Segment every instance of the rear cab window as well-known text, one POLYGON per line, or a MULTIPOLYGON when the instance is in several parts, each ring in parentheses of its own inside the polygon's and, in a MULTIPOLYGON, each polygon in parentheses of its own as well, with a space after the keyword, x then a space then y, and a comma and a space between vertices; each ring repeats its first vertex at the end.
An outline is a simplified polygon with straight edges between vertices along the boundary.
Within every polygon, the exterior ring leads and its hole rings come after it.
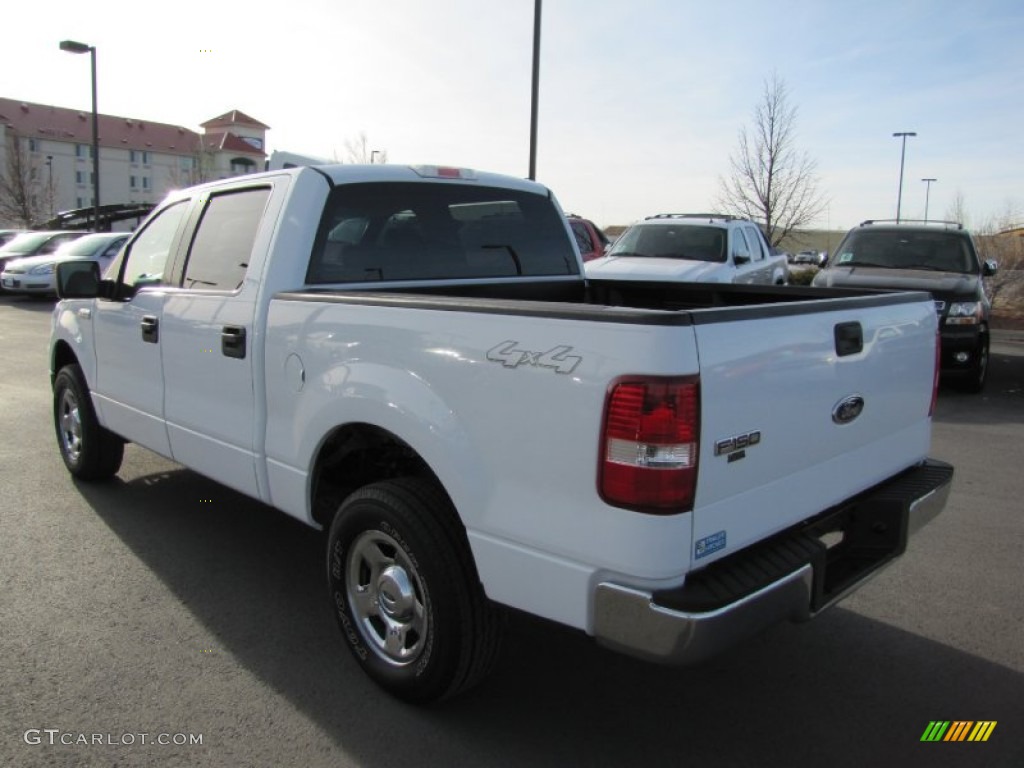
POLYGON ((545 196, 514 190, 463 184, 405 183, 361 183, 338 186, 329 196, 307 272, 307 284, 517 277, 547 277, 579 274, 577 261, 556 206, 545 196))

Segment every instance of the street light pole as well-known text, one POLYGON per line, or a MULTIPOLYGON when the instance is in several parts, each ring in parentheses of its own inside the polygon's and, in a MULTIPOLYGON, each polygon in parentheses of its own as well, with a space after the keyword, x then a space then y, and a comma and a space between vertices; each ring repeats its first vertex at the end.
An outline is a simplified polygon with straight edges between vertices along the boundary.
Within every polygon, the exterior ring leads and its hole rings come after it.
POLYGON ((938 181, 936 178, 923 178, 922 181, 926 183, 926 201, 925 212, 924 219, 926 224, 928 221, 928 213, 929 207, 930 189, 931 183, 938 181))
POLYGON ((94 210, 93 231, 99 231, 99 212, 100 202, 98 124, 96 47, 70 40, 65 40, 60 42, 59 46, 61 50, 77 54, 89 52, 91 60, 92 121, 92 145, 93 187, 94 197, 93 206, 94 210))
POLYGON ((53 182, 52 165, 53 155, 46 155, 46 162, 48 169, 48 176, 47 197, 49 214, 52 219, 54 212, 54 205, 53 182))
POLYGON ((530 144, 529 167, 529 180, 536 180, 536 175, 538 104, 541 22, 541 12, 542 0, 535 0, 532 73, 530 144))
POLYGON ((893 137, 902 137, 901 161, 900 166, 899 186, 896 221, 899 224, 901 215, 901 206, 902 188, 904 168, 906 139, 908 136, 912 137, 916 137, 916 132, 894 132, 893 137))

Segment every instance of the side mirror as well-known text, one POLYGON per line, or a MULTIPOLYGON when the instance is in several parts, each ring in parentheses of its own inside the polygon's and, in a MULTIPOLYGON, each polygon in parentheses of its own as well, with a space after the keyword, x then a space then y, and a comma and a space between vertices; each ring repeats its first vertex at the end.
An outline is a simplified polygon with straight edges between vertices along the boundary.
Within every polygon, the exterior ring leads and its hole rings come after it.
POLYGON ((738 253, 733 255, 733 261, 736 266, 741 266, 750 263, 751 257, 747 254, 740 254, 738 253))
POLYGON ((58 263, 56 267, 56 286, 58 297, 62 299, 83 298, 97 298, 100 294, 100 271, 98 262, 86 260, 73 260, 58 263))
POLYGON ((983 264, 983 271, 982 269, 983 276, 988 277, 993 276, 997 273, 998 266, 997 262, 993 260, 986 260, 983 264))

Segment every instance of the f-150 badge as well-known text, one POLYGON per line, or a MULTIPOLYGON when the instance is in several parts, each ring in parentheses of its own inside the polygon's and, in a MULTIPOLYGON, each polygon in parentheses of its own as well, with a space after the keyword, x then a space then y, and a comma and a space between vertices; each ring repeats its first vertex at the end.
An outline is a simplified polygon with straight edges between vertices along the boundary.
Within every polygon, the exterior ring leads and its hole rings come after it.
POLYGON ((566 345, 559 345, 546 352, 534 352, 517 348, 518 341, 504 341, 488 351, 485 358, 489 361, 501 363, 508 368, 514 368, 524 365, 552 369, 561 374, 571 374, 581 361, 582 357, 568 354, 573 351, 573 347, 566 345))

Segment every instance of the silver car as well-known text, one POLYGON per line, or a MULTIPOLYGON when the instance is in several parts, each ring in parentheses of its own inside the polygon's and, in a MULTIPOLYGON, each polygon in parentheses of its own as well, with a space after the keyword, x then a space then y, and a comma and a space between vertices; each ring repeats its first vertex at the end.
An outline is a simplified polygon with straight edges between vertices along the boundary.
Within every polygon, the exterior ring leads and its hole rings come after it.
POLYGON ((129 232, 87 234, 62 244, 53 252, 9 260, 0 274, 0 286, 7 292, 46 295, 56 295, 55 270, 57 262, 73 260, 94 260, 100 263, 101 272, 105 270, 129 237, 129 232))

